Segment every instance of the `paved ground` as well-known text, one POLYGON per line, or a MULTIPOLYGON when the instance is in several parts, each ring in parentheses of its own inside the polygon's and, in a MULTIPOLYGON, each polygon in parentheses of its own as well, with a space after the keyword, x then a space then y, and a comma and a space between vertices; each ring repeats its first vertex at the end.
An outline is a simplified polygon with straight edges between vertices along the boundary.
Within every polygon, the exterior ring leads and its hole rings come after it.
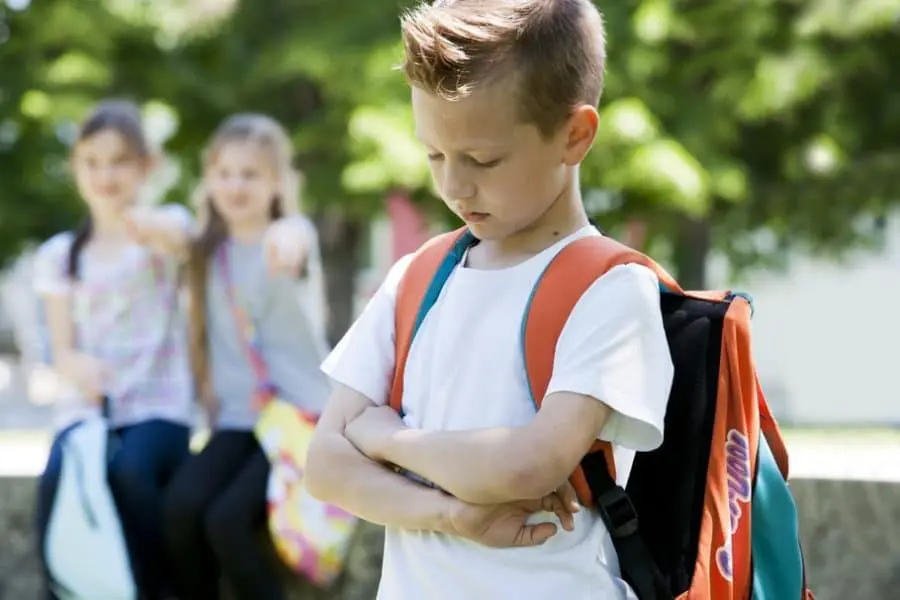
MULTIPOLYGON (((882 429, 849 429, 788 429, 785 433, 788 442, 793 476, 807 478, 884 481, 900 482, 900 430, 882 429)), ((0 475, 29 475, 39 473, 45 461, 49 437, 48 428, 52 418, 52 408, 48 403, 54 392, 54 383, 51 374, 38 371, 28 382, 13 357, 0 356, 0 475)))
MULTIPOLYGON (((873 440, 865 440, 871 434, 865 433, 862 438, 847 437, 838 432, 824 433, 816 437, 788 432, 788 439, 792 477, 800 478, 900 482, 900 439, 875 435, 873 440)), ((50 435, 44 430, 0 430, 0 476, 18 475, 23 476, 38 474, 44 465, 50 435)))

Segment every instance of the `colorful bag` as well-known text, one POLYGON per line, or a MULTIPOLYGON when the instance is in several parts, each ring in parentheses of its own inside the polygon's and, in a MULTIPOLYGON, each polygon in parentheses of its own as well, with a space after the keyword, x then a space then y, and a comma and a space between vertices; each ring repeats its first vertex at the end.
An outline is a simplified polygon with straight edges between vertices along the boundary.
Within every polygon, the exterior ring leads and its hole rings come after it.
MULTIPOLYGON (((606 236, 591 236, 574 241, 560 251, 536 281, 522 318, 520 343, 532 398, 538 409, 552 375, 556 343, 573 308, 590 285, 614 266, 632 263, 652 268, 661 282, 660 310, 676 371, 665 418, 665 440, 659 449, 636 456, 626 489, 615 484, 615 467, 610 444, 598 441, 570 479, 583 505, 595 508, 605 522, 617 552, 622 574, 640 600, 808 600, 814 597, 807 585, 795 503, 788 486, 788 453, 761 388, 751 352, 750 333, 751 304, 743 295, 730 292, 685 292, 654 260, 606 236)), ((412 340, 467 248, 478 242, 471 233, 462 228, 427 241, 411 262, 398 288, 396 319, 396 360, 390 406, 401 412, 404 371, 412 340)))
POLYGON ((358 520, 355 516, 336 506, 321 502, 310 495, 302 483, 307 454, 317 418, 277 396, 277 390, 270 380, 267 367, 258 346, 255 326, 236 300, 228 263, 227 247, 224 243, 217 253, 218 263, 237 325, 243 337, 246 353, 258 381, 254 405, 260 412, 254 431, 271 465, 267 494, 268 508, 268 527, 279 557, 294 571, 316 585, 324 588, 333 583, 342 571, 358 520))

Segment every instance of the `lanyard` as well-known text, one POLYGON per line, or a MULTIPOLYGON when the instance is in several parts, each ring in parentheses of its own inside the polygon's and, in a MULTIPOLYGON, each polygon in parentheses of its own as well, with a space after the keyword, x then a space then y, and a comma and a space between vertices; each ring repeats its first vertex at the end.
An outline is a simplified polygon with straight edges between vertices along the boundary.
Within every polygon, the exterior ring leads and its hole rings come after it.
POLYGON ((260 408, 270 401, 276 395, 276 389, 270 378, 269 371, 260 349, 258 332, 247 312, 238 303, 231 275, 228 255, 230 245, 226 242, 217 247, 216 260, 226 291, 235 322, 243 343, 244 349, 256 379, 256 389, 253 401, 255 407, 260 408))

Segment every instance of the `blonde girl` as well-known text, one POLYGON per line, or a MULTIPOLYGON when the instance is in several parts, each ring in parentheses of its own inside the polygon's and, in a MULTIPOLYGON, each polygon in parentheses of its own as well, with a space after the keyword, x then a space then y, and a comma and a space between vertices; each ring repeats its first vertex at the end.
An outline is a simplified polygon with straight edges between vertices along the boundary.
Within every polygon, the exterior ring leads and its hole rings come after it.
POLYGON ((282 127, 268 116, 241 113, 226 120, 215 133, 205 156, 203 177, 196 199, 202 229, 191 245, 188 278, 191 295, 191 349, 193 369, 214 430, 206 448, 186 462, 170 486, 164 508, 167 546, 176 572, 180 600, 211 600, 220 597, 219 582, 223 574, 240 600, 277 600, 284 597, 270 549, 259 541, 266 514, 266 488, 270 466, 252 431, 259 406, 257 400, 269 390, 309 411, 320 412, 330 389, 318 366, 326 354, 322 268, 315 228, 298 210, 298 177, 291 165, 292 146, 282 127), (249 333, 254 341, 251 351, 245 337, 249 333))

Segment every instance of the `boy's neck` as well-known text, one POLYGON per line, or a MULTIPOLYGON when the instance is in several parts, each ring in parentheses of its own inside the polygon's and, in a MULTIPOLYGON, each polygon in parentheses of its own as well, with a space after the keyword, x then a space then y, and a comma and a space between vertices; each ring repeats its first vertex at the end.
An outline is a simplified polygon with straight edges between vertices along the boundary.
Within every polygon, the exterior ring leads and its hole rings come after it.
POLYGON ((568 186, 539 219, 527 227, 501 240, 488 240, 480 243, 483 252, 490 257, 490 261, 505 262, 510 259, 525 258, 536 255, 590 223, 584 208, 577 181, 572 185, 568 186))

